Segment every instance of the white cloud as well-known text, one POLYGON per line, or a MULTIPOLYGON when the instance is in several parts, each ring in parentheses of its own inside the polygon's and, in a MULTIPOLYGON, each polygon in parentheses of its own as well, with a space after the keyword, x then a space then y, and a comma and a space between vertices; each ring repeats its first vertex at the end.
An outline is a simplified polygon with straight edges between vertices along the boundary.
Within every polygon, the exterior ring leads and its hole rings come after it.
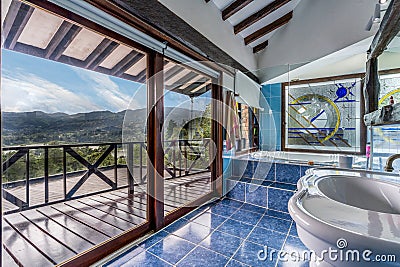
POLYGON ((90 89, 99 97, 103 100, 108 109, 120 111, 128 108, 131 96, 128 95, 121 92, 119 85, 112 81, 109 76, 102 74, 90 71, 77 71, 78 75, 85 81, 87 82, 90 89))
POLYGON ((2 107, 3 111, 18 112, 34 111, 38 110, 50 113, 57 112, 62 112, 72 114, 74 113, 85 112, 89 110, 99 110, 103 109, 84 96, 75 94, 72 92, 52 82, 31 74, 29 75, 15 74, 11 76, 10 74, 5 74, 2 78, 2 107))

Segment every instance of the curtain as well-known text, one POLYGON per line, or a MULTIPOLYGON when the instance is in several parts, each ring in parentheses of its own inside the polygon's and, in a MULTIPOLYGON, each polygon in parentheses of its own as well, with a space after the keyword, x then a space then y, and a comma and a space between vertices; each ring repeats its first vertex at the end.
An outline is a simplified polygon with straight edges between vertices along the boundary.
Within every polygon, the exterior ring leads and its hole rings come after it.
POLYGON ((241 138, 240 129, 240 125, 238 113, 237 106, 233 92, 229 91, 227 91, 225 99, 224 125, 226 132, 226 150, 229 151, 234 148, 236 148, 236 140, 241 138))

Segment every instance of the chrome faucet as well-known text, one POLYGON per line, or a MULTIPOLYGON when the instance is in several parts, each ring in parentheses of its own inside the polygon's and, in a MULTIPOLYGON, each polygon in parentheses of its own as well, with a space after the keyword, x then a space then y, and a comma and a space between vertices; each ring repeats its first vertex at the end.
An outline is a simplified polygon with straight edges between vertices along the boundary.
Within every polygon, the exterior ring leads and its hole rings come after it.
POLYGON ((395 154, 393 155, 388 158, 386 162, 385 171, 390 172, 391 172, 395 169, 393 167, 393 163, 396 159, 400 159, 400 154, 395 154))

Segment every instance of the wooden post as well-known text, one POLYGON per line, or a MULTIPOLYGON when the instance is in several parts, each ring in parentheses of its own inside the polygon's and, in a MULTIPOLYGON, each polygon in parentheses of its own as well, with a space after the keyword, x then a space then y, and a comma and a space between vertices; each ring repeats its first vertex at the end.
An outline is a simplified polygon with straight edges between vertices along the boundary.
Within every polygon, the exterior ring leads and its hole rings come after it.
MULTIPOLYGON (((211 167, 211 177, 212 191, 216 193, 217 196, 222 196, 222 191, 223 185, 222 176, 223 170, 222 162, 223 140, 223 127, 222 123, 223 119, 223 109, 222 102, 223 104, 222 88, 220 85, 220 80, 214 79, 212 86, 212 118, 211 137, 213 142, 216 146, 211 146, 212 151, 212 155, 215 155, 215 157, 211 167)), ((219 76, 222 77, 222 72, 219 76)))
POLYGON ((380 87, 378 71, 378 58, 372 58, 367 61, 366 72, 366 76, 364 86, 365 113, 369 113, 372 112, 378 109, 378 104, 380 91, 380 87))
POLYGON ((148 219, 153 229, 158 230, 162 228, 164 224, 164 182, 163 178, 164 168, 164 155, 162 143, 162 126, 164 118, 164 108, 163 97, 164 83, 163 72, 164 60, 163 55, 156 52, 150 52, 147 57, 147 76, 148 80, 147 84, 148 92, 148 101, 147 108, 149 112, 147 123, 148 130, 147 133, 147 147, 149 158, 147 166, 148 188, 148 219))
POLYGON ((134 154, 133 143, 129 143, 128 145, 127 152, 127 169, 128 179, 128 193, 129 195, 133 195, 134 193, 134 188, 133 169, 134 165, 133 163, 134 159, 134 154))

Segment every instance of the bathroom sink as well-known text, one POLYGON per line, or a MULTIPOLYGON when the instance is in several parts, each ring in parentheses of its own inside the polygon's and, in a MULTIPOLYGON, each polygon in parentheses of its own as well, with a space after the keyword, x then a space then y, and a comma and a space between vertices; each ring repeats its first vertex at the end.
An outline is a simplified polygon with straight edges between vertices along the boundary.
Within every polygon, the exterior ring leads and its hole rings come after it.
POLYGON ((328 176, 320 179, 315 183, 322 194, 331 199, 347 205, 363 209, 385 213, 394 214, 400 214, 400 186, 377 180, 374 180, 362 177, 340 176, 328 176))
MULTIPOLYGON (((316 252, 317 256, 323 255, 324 251, 335 250, 344 254, 356 251, 361 254, 372 250, 373 255, 395 255, 395 262, 386 262, 384 266, 400 266, 400 176, 393 174, 333 168, 316 168, 308 171, 307 175, 300 179, 297 186, 298 190, 289 201, 288 207, 291 216, 295 222, 299 237, 310 250, 316 252)), ((382 266, 382 263, 375 261, 346 261, 324 257, 320 262, 309 261, 311 266, 382 266)))

